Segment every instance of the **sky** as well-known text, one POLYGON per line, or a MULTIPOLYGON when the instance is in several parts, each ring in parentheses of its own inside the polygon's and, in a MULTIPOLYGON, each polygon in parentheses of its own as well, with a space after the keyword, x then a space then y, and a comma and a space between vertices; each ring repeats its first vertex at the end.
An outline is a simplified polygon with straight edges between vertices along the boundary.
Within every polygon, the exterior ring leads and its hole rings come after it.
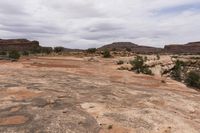
POLYGON ((4 39, 17 38, 26 38, 32 40, 36 40, 40 41, 40 44, 44 46, 62 46, 70 48, 85 48, 97 47, 114 42, 132 42, 137 44, 158 47, 162 47, 167 44, 178 44, 196 41, 200 41, 200 0, 0 0, 0 38, 4 39))

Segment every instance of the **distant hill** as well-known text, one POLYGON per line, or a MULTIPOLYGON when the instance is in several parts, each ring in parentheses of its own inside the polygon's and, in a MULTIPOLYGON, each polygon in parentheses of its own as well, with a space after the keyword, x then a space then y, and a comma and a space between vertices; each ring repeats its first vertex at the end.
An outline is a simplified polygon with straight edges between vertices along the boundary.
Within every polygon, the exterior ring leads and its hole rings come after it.
POLYGON ((170 45, 166 45, 164 48, 164 52, 177 54, 182 53, 196 54, 200 54, 200 42, 192 42, 182 45, 174 44, 170 45))
POLYGON ((162 48, 158 48, 146 46, 142 46, 134 43, 128 42, 114 42, 114 43, 102 46, 103 47, 98 48, 98 50, 106 50, 104 49, 119 51, 129 51, 137 53, 157 53, 162 51, 162 48))

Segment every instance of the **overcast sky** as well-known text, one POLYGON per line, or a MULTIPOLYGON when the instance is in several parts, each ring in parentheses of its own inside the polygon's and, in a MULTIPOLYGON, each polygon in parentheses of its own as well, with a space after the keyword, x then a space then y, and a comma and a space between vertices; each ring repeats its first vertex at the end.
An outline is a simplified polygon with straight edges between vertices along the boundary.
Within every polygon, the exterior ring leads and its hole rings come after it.
POLYGON ((120 41, 129 41, 140 44, 145 45, 161 47, 166 44, 173 43, 184 43, 192 41, 200 41, 200 0, 0 0, 0 38, 25 38, 33 40, 38 40, 43 46, 63 46, 73 48, 83 48, 96 47, 113 42, 120 41))

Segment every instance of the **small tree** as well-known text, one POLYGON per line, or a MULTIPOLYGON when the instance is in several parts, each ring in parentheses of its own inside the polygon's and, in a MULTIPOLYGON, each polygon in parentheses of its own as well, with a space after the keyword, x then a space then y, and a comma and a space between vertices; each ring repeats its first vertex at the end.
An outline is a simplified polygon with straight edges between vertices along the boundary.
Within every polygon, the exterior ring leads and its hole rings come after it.
POLYGON ((16 60, 18 60, 20 57, 20 55, 18 51, 10 51, 9 54, 9 58, 16 60))
POLYGON ((86 50, 87 53, 91 53, 91 54, 96 52, 98 50, 95 48, 90 48, 86 50))
POLYGON ((63 52, 65 49, 64 47, 54 47, 54 52, 57 53, 63 52))
POLYGON ((172 70, 171 74, 174 79, 180 81, 181 81, 181 76, 182 70, 185 65, 186 64, 182 61, 178 60, 175 62, 175 65, 172 69, 172 70))
POLYGON ((200 89, 200 73, 196 71, 192 71, 190 72, 189 72, 187 76, 185 82, 189 85, 187 86, 195 87, 199 89, 200 89))
POLYGON ((144 64, 144 60, 143 57, 139 56, 135 56, 137 57, 132 61, 130 63, 133 67, 132 66, 132 70, 136 72, 137 73, 141 73, 145 74, 152 75, 152 71, 150 70, 146 64, 144 64))
POLYGON ((105 51, 104 49, 103 56, 105 58, 110 58, 111 56, 110 51, 106 49, 105 51))

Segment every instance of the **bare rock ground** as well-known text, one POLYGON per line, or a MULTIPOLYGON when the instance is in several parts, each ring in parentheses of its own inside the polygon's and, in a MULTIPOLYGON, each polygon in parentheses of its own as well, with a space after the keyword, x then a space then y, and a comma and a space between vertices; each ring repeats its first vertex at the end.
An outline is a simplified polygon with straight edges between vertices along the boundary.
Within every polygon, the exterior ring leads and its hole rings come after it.
POLYGON ((88 61, 81 58, 67 57, 41 57, 39 58, 22 59, 18 62, 12 62, 0 61, 0 132, 5 133, 10 133, 14 132, 27 133, 31 132, 36 133, 98 133, 187 133, 199 133, 200 129, 200 93, 192 89, 188 88, 182 84, 170 79, 165 79, 167 83, 162 83, 160 77, 154 77, 142 75, 137 75, 131 72, 125 71, 118 71, 113 59, 98 59, 98 61, 88 61))

